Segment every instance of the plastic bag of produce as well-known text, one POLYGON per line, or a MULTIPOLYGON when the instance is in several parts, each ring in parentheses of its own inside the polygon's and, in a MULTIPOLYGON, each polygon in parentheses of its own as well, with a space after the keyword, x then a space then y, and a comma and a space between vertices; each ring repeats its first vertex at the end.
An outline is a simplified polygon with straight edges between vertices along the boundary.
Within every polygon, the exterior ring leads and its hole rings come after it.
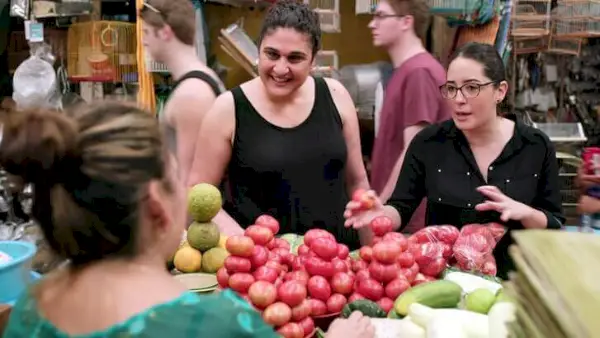
POLYGON ((505 233, 505 228, 501 225, 497 223, 490 223, 488 224, 472 224, 466 225, 461 229, 460 234, 453 246, 453 257, 456 262, 456 267, 464 271, 477 272, 489 275, 496 275, 496 263, 492 253, 498 241, 505 233))
POLYGON ((430 226, 420 230, 408 238, 409 244, 409 249, 419 267, 419 272, 426 276, 433 277, 437 277, 447 266, 448 261, 451 257, 453 252, 452 247, 459 236, 459 231, 456 227, 449 225, 442 225, 438 226, 430 226))

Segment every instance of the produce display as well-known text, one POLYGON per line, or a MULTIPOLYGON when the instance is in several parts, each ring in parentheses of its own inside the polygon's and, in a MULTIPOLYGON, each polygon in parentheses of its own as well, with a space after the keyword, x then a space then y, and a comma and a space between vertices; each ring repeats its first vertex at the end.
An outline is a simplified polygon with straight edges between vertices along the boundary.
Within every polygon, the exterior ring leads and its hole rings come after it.
MULTIPOLYGON (((453 226, 445 225, 425 228, 409 236, 392 231, 392 221, 386 217, 377 217, 369 225, 375 236, 372 244, 351 253, 346 245, 337 242, 333 234, 321 229, 311 229, 302 236, 294 234, 280 234, 279 222, 270 215, 261 215, 242 234, 229 237, 220 235, 217 227, 211 220, 219 210, 222 198, 216 187, 200 184, 190 190, 189 209, 194 219, 173 259, 173 265, 180 273, 201 272, 215 273, 220 288, 230 288, 247 300, 284 338, 301 338, 320 335, 326 328, 319 324, 321 318, 348 317, 354 310, 372 318, 377 330, 377 337, 435 338, 440 337, 506 337, 492 333, 491 326, 500 333, 511 305, 499 305, 506 302, 501 285, 495 278, 495 263, 491 253, 498 239, 504 235, 505 229, 497 224, 476 224, 465 226, 460 230, 453 226)), ((361 190, 352 197, 366 209, 373 207, 373 201, 361 190)))
POLYGON ((212 220, 220 210, 222 202, 221 192, 217 188, 209 184, 198 184, 190 189, 188 196, 188 210, 193 218, 193 222, 183 234, 182 240, 178 249, 168 263, 170 269, 175 269, 180 273, 193 273, 197 272, 214 273, 224 265, 225 258, 230 255, 223 245, 227 238, 219 232, 218 226, 212 220))

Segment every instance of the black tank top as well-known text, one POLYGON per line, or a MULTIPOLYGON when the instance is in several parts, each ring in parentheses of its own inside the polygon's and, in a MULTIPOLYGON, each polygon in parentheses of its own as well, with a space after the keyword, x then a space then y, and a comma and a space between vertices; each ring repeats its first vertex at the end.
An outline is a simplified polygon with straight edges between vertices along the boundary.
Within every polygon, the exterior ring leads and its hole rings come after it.
POLYGON ((260 214, 268 214, 276 218, 280 223, 281 228, 280 233, 294 233, 303 234, 311 228, 321 228, 332 232, 338 240, 352 247, 358 246, 358 236, 354 230, 345 229, 343 225, 343 211, 348 199, 345 181, 347 151, 341 118, 325 81, 321 78, 315 78, 315 100, 313 108, 305 121, 293 128, 281 128, 270 123, 259 114, 239 87, 232 89, 235 105, 236 126, 231 160, 228 169, 228 191, 224 208, 242 227, 248 227, 260 214))
MULTIPOLYGON (((186 80, 194 78, 199 79, 207 83, 211 88, 215 96, 219 96, 224 90, 224 87, 216 81, 213 77, 208 74, 204 72, 195 70, 196 71, 191 71, 185 74, 174 83, 172 87, 171 93, 173 93, 180 84, 186 80)), ((177 147, 176 140, 177 140, 176 131, 174 127, 167 123, 165 123, 165 135, 168 149, 173 152, 176 152, 177 147)), ((162 115, 164 119, 164 115, 162 115)))

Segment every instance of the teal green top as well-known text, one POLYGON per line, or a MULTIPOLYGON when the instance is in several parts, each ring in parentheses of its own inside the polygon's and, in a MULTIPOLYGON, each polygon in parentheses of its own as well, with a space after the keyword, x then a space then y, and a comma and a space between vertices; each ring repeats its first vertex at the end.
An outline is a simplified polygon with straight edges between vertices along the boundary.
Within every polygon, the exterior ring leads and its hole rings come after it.
POLYGON ((65 338, 69 337, 86 338, 127 338, 131 337, 158 338, 197 338, 201 337, 228 338, 240 338, 249 337, 272 338, 279 337, 270 326, 265 323, 258 312, 231 290, 225 290, 217 294, 205 295, 199 295, 192 293, 186 293, 168 302, 156 305, 128 319, 105 330, 84 335, 70 336, 57 328, 39 313, 35 300, 28 291, 14 306, 3 338, 65 338))

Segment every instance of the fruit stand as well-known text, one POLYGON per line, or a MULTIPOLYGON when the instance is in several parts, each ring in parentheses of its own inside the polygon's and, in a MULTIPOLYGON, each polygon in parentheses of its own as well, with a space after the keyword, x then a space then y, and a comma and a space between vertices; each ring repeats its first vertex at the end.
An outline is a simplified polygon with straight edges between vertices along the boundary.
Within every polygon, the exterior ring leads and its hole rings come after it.
POLYGON ((191 274, 209 285, 188 284, 189 288, 203 293, 218 288, 230 288, 246 300, 284 337, 309 337, 321 335, 335 318, 349 316, 352 311, 360 311, 371 318, 377 330, 377 337, 507 337, 493 332, 504 325, 507 310, 501 284, 495 277, 496 267, 492 251, 498 239, 504 235, 505 229, 497 223, 465 225, 461 230, 449 225, 428 227, 408 237, 392 230, 391 221, 385 217, 376 218, 370 225, 376 237, 371 245, 351 253, 345 244, 338 243, 332 234, 322 229, 311 229, 302 236, 294 234, 279 234, 279 221, 268 215, 262 215, 240 235, 226 237, 219 234, 218 228, 209 220, 217 214, 220 201, 217 188, 198 185, 190 193, 190 212, 195 218, 172 262, 179 279, 191 274), (216 278, 209 282, 202 275, 216 273, 216 278), (192 209, 213 210, 200 216, 192 209), (212 206, 202 205, 202 201, 219 201, 212 206))

